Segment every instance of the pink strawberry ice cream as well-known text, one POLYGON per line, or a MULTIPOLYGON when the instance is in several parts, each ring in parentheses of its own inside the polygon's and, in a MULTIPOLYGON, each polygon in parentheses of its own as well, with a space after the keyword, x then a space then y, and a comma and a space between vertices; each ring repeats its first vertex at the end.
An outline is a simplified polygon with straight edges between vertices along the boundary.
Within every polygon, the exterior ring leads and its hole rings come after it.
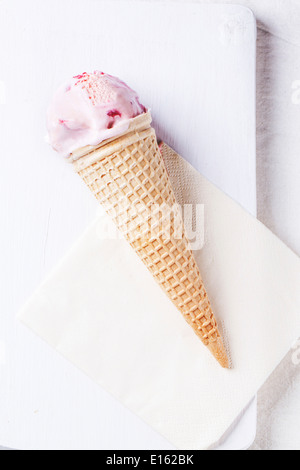
POLYGON ((113 138, 127 131, 129 124, 129 120, 147 111, 145 107, 140 103, 137 94, 123 82, 117 78, 102 72, 95 71, 94 73, 85 73, 74 77, 67 83, 61 86, 56 93, 48 109, 47 116, 47 124, 49 140, 54 149, 63 156, 68 157, 76 150, 89 145, 95 146, 107 139, 113 138))

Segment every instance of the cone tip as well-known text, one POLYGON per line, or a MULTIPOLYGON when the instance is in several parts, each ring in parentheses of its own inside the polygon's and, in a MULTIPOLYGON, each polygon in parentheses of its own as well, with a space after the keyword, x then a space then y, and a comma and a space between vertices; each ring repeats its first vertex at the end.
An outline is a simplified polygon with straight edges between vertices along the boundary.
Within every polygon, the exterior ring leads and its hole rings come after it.
POLYGON ((229 369, 230 367, 229 360, 223 343, 221 338, 218 338, 217 340, 213 342, 208 345, 210 351, 224 369, 229 369))

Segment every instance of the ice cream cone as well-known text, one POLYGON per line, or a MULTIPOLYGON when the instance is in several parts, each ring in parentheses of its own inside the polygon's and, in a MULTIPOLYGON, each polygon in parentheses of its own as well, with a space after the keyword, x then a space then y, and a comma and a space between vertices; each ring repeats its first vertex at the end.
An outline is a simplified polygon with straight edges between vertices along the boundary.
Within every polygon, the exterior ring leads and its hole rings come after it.
POLYGON ((176 200, 157 141, 154 129, 151 126, 151 116, 149 111, 131 120, 128 130, 120 136, 105 141, 96 147, 89 146, 72 153, 71 157, 76 171, 81 177, 115 222, 122 233, 164 291, 169 297, 205 345, 224 368, 229 368, 228 359, 200 273, 184 229, 181 237, 178 237, 178 226, 183 226, 181 215, 176 205, 176 200))

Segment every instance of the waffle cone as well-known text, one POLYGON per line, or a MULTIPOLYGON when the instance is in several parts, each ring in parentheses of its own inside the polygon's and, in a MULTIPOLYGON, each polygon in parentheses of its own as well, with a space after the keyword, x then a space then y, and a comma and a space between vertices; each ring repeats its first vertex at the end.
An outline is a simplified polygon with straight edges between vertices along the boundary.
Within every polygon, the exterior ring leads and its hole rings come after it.
POLYGON ((71 157, 77 172, 116 223, 119 229, 164 291, 182 314, 198 336, 224 368, 229 368, 227 356, 207 294, 184 228, 180 210, 176 202, 175 196, 157 141, 154 129, 150 127, 151 121, 150 113, 146 113, 132 120, 126 133, 117 138, 105 141, 97 147, 86 147, 75 152, 71 157))

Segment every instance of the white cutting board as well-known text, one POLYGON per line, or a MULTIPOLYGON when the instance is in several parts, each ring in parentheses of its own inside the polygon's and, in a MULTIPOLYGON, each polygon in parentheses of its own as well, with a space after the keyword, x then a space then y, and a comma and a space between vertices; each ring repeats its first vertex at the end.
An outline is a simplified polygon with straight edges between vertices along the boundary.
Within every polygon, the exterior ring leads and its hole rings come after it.
POLYGON ((51 94, 61 81, 75 74, 97 68, 119 76, 138 91, 143 103, 152 109, 154 124, 160 136, 207 177, 254 214, 256 209, 255 148, 255 21, 251 12, 241 6, 176 3, 82 0, 54 0, 41 2, 37 0, 1 0, 0 6, 0 150, 2 169, 0 176, 1 249, 0 340, 0 445, 22 449, 172 449, 171 445, 16 321, 14 316, 23 303, 96 215, 97 203, 75 177, 72 168, 55 155, 45 143, 44 115, 51 94))

